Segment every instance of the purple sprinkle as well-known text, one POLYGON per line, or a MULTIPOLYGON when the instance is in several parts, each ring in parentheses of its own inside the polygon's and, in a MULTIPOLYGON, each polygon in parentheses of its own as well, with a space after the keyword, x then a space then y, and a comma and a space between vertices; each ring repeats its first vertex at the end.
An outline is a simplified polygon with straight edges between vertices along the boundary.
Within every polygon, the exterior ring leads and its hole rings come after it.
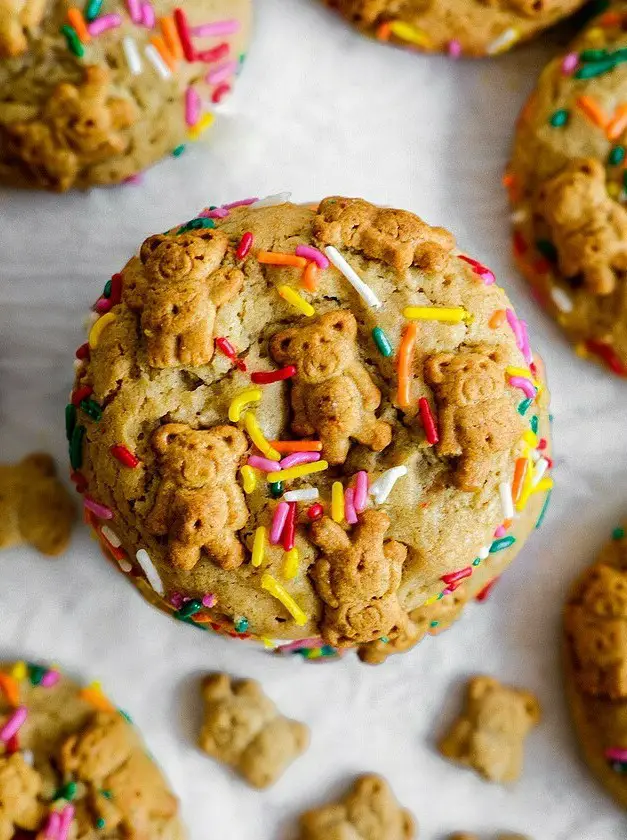
POLYGON ((217 601, 216 594, 210 593, 205 595, 204 595, 202 599, 202 603, 206 608, 210 608, 214 607, 217 601))

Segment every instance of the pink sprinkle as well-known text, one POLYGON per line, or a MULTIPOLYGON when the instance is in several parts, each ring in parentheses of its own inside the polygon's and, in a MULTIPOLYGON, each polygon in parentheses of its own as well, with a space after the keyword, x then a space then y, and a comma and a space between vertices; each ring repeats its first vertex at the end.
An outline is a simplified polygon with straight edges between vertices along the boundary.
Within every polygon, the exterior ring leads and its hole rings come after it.
POLYGON ((610 747, 605 750, 605 757, 612 760, 623 761, 627 761, 627 748, 614 747, 610 747))
POLYGON ((449 42, 447 47, 449 56, 455 59, 460 57, 462 52, 462 46, 459 40, 454 39, 449 42))
POLYGON ((523 343, 521 326, 518 319, 512 309, 507 308, 506 311, 506 317, 511 329, 514 334, 518 348, 522 350, 522 343, 523 343))
POLYGON ((495 276, 491 270, 478 261, 466 255, 460 255, 457 257, 471 265, 473 272, 479 276, 483 281, 485 285, 492 285, 496 280, 495 276))
POLYGON ((140 0, 127 0, 127 6, 132 21, 136 24, 141 24, 143 17, 141 4, 140 0))
POLYGON ((0 740, 5 742, 10 740, 19 730, 24 723, 27 717, 27 710, 25 706, 19 706, 13 713, 0 730, 0 740))
POLYGON ((330 263, 327 257, 320 251, 316 248, 306 245, 299 245, 295 250, 296 256, 301 256, 316 263, 319 268, 323 270, 329 267, 330 263))
POLYGON ((54 670, 50 670, 45 673, 39 684, 42 686, 48 688, 52 687, 58 683, 60 679, 60 673, 54 670))
POLYGON ((83 502, 85 507, 94 513, 99 519, 112 519, 114 515, 112 511, 107 507, 98 503, 88 496, 84 496, 83 502))
POLYGON ((366 508, 368 488, 368 476, 367 472, 362 470, 357 473, 355 477, 354 506, 357 513, 361 513, 366 508))
POLYGON ((194 126, 199 121, 201 108, 201 102, 200 97, 196 89, 192 86, 188 86, 185 95, 185 114, 186 124, 189 126, 194 126))
POLYGON ((217 602, 217 597, 212 592, 208 594, 204 595, 202 599, 202 603, 206 608, 210 608, 214 607, 217 602))
POLYGON ((230 210, 242 206, 247 206, 253 204, 260 199, 257 197, 252 197, 226 204, 222 205, 223 209, 230 210))
POLYGON ((156 22, 156 18, 154 9, 151 3, 147 2, 142 2, 142 17, 144 26, 150 29, 154 28, 156 22))
POLYGON ((532 364, 533 360, 533 356, 530 348, 530 344, 528 334, 527 325, 524 320, 519 320, 520 331, 521 335, 521 349, 528 364, 532 364))
POLYGON ((267 473, 276 472, 278 467, 278 462, 259 456, 253 455, 248 458, 247 464, 252 467, 257 468, 267 473))
POLYGON ((494 537, 496 538, 500 538, 506 535, 507 531, 503 525, 499 525, 496 529, 494 533, 494 537))
POLYGON ((141 172, 136 174, 128 177, 124 179, 123 183, 127 184, 136 185, 140 185, 143 181, 143 176, 141 172))
POLYGON ((99 313, 104 313, 110 310, 112 306, 111 300, 107 298, 101 297, 96 303, 94 309, 99 313))
POLYGON ((311 638, 307 639, 297 640, 278 647, 278 650, 282 653, 289 653, 297 650, 321 647, 325 643, 319 638, 311 638))
POLYGON ((170 596, 169 600, 171 605, 175 607, 177 610, 181 608, 185 602, 185 598, 183 597, 181 593, 175 592, 170 596))
POLYGON ((344 499, 345 504, 344 507, 344 512, 347 523, 352 525, 357 524, 358 520, 354 504, 354 489, 349 487, 345 490, 344 499))
POLYGON ((570 75, 574 71, 577 66, 579 59, 578 54, 573 52, 566 55, 563 60, 561 65, 562 73, 565 75, 570 75))
POLYGON ((314 462, 320 460, 320 452, 295 452, 282 459, 280 462, 281 469, 286 469, 290 467, 314 462))
POLYGON ((208 209, 201 211, 198 215, 202 218, 225 218, 229 215, 229 211, 222 207, 217 207, 212 210, 208 209))
POLYGON ((235 61, 230 61, 222 64, 208 72, 205 77, 208 84, 217 85, 224 82, 234 74, 238 67, 238 63, 235 61))
POLYGON ((289 503, 282 501, 277 506, 274 513, 269 539, 271 544, 275 545, 279 543, 287 517, 289 510, 289 503))
POLYGON ((197 37, 214 37, 234 34, 240 30, 240 22, 235 19, 227 19, 229 20, 218 21, 199 25, 194 27, 190 27, 191 34, 197 37))
POLYGON ((509 378, 509 384, 516 388, 522 390, 526 397, 533 399, 536 395, 537 391, 533 384, 528 378, 517 376, 513 376, 509 378))
POLYGON ((71 824, 74 818, 75 809, 73 805, 67 804, 63 809, 61 813, 60 826, 58 831, 57 840, 67 840, 71 824))
POLYGON ((108 14, 97 18, 88 25, 88 29, 91 35, 95 37, 108 30, 119 27, 123 21, 119 14, 108 14))
POLYGON ((44 830, 44 840, 56 840, 61 824, 61 817, 58 811, 53 811, 49 813, 44 830))

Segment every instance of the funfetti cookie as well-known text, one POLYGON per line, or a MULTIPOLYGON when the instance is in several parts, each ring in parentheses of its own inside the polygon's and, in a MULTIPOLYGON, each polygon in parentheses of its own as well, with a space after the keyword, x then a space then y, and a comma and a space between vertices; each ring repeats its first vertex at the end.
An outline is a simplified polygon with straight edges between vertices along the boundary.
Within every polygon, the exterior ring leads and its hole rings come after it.
POLYGON ((149 601, 195 627, 263 641, 268 648, 313 658, 361 647, 366 661, 379 661, 449 624, 511 561, 543 514, 551 486, 546 390, 542 369, 532 355, 526 330, 488 268, 457 250, 452 235, 405 211, 379 208, 363 200, 334 197, 303 207, 276 196, 263 200, 249 199, 209 210, 167 233, 149 237, 121 272, 108 281, 96 305, 88 342, 78 349, 79 364, 67 424, 72 470, 88 518, 106 552, 149 601))
POLYGON ((567 51, 549 64, 520 116, 511 160, 505 179, 512 200, 514 229, 513 250, 518 264, 542 306, 554 317, 574 344, 577 353, 601 363, 620 376, 627 376, 627 183, 626 174, 627 110, 627 3, 619 2, 593 21, 567 51))
POLYGON ((76 4, 68 0, 4 0, 0 5, 0 184, 61 191, 129 180, 169 153, 180 155, 189 141, 197 140, 213 122, 215 109, 231 91, 244 58, 251 22, 251 0, 189 0, 180 4, 166 0, 116 0, 104 3, 100 0, 76 4))
POLYGON ((583 4, 583 0, 400 0, 322 0, 330 7, 334 9, 363 32, 380 40, 420 51, 449 53, 450 57, 495 55, 507 51, 517 44, 532 37, 574 11, 583 4))
POLYGON ((53 668, 31 663, 0 664, 0 836, 3 840, 84 838, 88 840, 126 840, 130 838, 149 838, 153 840, 184 840, 186 835, 179 817, 179 806, 161 772, 147 752, 140 735, 128 718, 109 701, 97 684, 82 687, 53 668))
POLYGON ((573 722, 583 757, 594 774, 617 801, 627 809, 627 540, 624 527, 618 527, 594 564, 581 575, 570 592, 564 613, 566 690, 573 722))

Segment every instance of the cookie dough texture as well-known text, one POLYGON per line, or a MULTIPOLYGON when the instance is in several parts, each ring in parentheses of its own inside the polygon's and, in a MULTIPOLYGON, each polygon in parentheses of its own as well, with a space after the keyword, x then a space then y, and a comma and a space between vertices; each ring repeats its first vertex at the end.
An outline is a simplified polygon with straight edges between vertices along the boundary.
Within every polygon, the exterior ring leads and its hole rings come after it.
POLYGON ((78 5, 66 0, 5 0, 0 5, 0 182, 15 186, 63 191, 72 187, 85 188, 94 185, 118 183, 133 176, 196 136, 191 124, 197 117, 187 118, 186 99, 197 98, 204 111, 213 112, 215 106, 231 89, 247 44, 251 20, 251 0, 188 0, 183 4, 159 0, 152 3, 157 21, 150 27, 133 23, 124 2, 107 3, 93 25, 106 16, 117 15, 122 24, 91 36, 81 57, 72 52, 59 28, 71 24, 67 10, 78 5), (170 42, 163 32, 172 30, 172 16, 176 6, 183 6, 190 27, 227 20, 235 22, 236 30, 224 36, 191 36, 197 60, 187 61, 175 36, 171 56, 172 68, 165 79, 150 59, 150 51, 170 42), (128 54, 136 54, 137 67, 133 66, 128 54))
POLYGON ((462 714, 439 744, 440 752, 447 758, 474 769, 488 781, 500 783, 510 783, 518 780, 522 772, 524 740, 531 729, 540 722, 540 709, 537 699, 529 692, 503 685, 493 678, 481 676, 473 678, 467 686, 465 706, 462 714))
POLYGON ((15 736, 0 743, 0 839, 7 840, 29 837, 44 837, 57 812, 71 818, 68 836, 85 840, 125 840, 132 837, 156 840, 184 840, 186 835, 179 819, 178 804, 159 770, 150 758, 136 729, 106 698, 97 687, 82 688, 55 670, 22 662, 0 665, 0 726, 4 727, 18 711, 27 713, 15 736))
POLYGON ((45 555, 54 556, 61 554, 68 546, 75 517, 75 506, 68 492, 56 476, 56 469, 53 459, 45 453, 33 453, 14 465, 0 464, 0 550, 26 543, 45 555))
POLYGON ((262 789, 274 784, 294 760, 304 753, 309 744, 309 730, 304 724, 291 720, 280 714, 273 702, 265 695, 259 683, 249 679, 235 680, 223 672, 206 676, 202 684, 202 695, 205 707, 203 723, 199 738, 199 745, 203 751, 220 762, 230 765, 251 786, 262 789))
POLYGON ((595 564, 588 568, 575 583, 567 600, 564 617, 566 690, 573 722, 583 756, 590 768, 608 791, 623 807, 627 808, 627 690, 627 541, 622 528, 616 530, 612 541, 604 547, 595 564))
POLYGON ((514 210, 514 253, 518 264, 532 286, 539 301, 559 323, 582 356, 588 356, 607 365, 614 373, 627 377, 627 223, 625 165, 627 130, 627 65, 621 52, 627 48, 627 3, 620 2, 592 22, 566 52, 548 64, 521 115, 506 180, 514 210))
POLYGON ((396 44, 430 52, 439 51, 447 52, 455 57, 492 55, 506 51, 521 41, 528 39, 577 9, 584 0, 322 0, 330 7, 336 10, 365 33, 396 44))
MULTIPOLYGON (((167 234, 150 237, 113 282, 106 315, 94 324, 91 350, 82 349, 75 389, 92 389, 91 400, 103 410, 98 420, 81 410, 71 436, 76 481, 89 503, 104 506, 107 519, 89 517, 104 547, 150 600, 190 624, 235 635, 261 637, 270 647, 346 648, 373 644, 362 652, 367 661, 378 661, 448 624, 511 560, 537 522, 550 480, 531 480, 548 447, 546 387, 529 399, 510 379, 529 365, 504 312, 515 318, 503 289, 483 282, 480 269, 458 256, 452 236, 405 211, 380 209, 360 199, 334 198, 315 205, 244 206, 199 217, 167 234), (257 460, 274 440, 318 448, 321 461, 300 468, 323 470, 300 478, 287 476, 276 496, 257 460), (324 248, 337 248, 383 305, 371 308, 333 265, 318 269, 315 290, 301 286, 301 275, 311 267, 295 252, 306 245, 324 265, 324 248), (387 482, 394 467, 399 475, 384 499, 375 493, 356 515, 331 509, 333 485, 352 496, 358 472, 387 482), (408 362, 408 394, 399 394, 396 353, 413 328, 403 311, 410 306, 424 307, 408 362), (507 520, 502 504, 517 468, 528 462, 529 470, 514 521, 507 520), (295 521, 294 553, 290 550, 288 522, 277 545, 269 540, 280 503, 295 521), (418 404, 427 401, 439 429, 439 444, 428 442, 418 404), (301 489, 317 492, 323 515, 311 510, 312 501, 284 501, 282 493, 301 489), (374 329, 383 330, 394 350, 384 356, 372 339, 374 329), (313 307, 304 314, 284 298, 287 288, 313 307), (283 378, 270 384, 255 384, 256 375, 280 371, 283 378), (251 487, 242 469, 250 456, 258 477, 251 487), (122 446, 135 459, 131 467, 114 456, 122 446), (225 337, 238 354, 237 365, 223 352, 225 337), (248 233, 253 245, 243 259, 237 254, 248 233), (453 317, 453 322, 434 320, 432 314, 453 317), (263 545, 253 564, 253 547, 263 545)), ((533 364, 533 377, 543 380, 542 368, 533 364)))

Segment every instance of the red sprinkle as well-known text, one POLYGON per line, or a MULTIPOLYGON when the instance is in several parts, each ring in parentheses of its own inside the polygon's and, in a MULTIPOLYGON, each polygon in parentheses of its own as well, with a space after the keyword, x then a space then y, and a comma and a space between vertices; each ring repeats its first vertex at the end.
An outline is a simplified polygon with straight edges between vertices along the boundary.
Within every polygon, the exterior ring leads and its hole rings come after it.
POLYGON ((73 405, 78 406, 82 400, 87 399, 93 392, 93 388, 90 386, 82 386, 73 392, 71 397, 71 401, 73 405))
POLYGON ((213 92, 211 98, 212 102, 217 104, 228 94, 232 91, 230 85, 223 83, 216 88, 213 92))
POLYGON ((219 350, 233 362, 238 368, 240 370, 244 372, 246 371, 246 365, 244 361, 238 358, 237 352, 236 350, 229 340, 223 337, 215 338, 215 343, 219 350))
POLYGON ((211 49, 197 52, 196 55, 196 60, 207 63, 212 63, 220 60, 228 55, 230 49, 228 43, 222 43, 211 49))
POLYGON ((87 481, 83 475, 83 474, 77 471, 72 471, 70 474, 70 480, 76 485, 76 489, 79 494, 83 494, 87 489, 88 486, 87 481))
POLYGON ((435 420, 432 413, 428 400, 424 397, 419 398, 419 408, 421 419, 425 432, 427 440, 429 444, 437 444, 439 441, 439 436, 435 420))
POLYGON ((122 284, 122 273, 117 273, 112 275, 111 280, 111 289, 109 299, 111 306, 119 304, 121 300, 122 284))
POLYGON ((322 516, 324 511, 322 503, 315 503, 309 507, 307 511, 307 515, 309 519, 314 520, 318 519, 322 516))
POLYGON ((110 450, 112 455, 121 463, 125 466, 131 468, 136 468, 141 461, 129 450, 125 446, 118 444, 115 445, 111 446, 110 450))
POLYGON ((13 754, 19 751, 20 748, 17 734, 15 734, 6 742, 5 747, 6 745, 6 750, 8 754, 13 754))
POLYGON ((484 602, 489 596, 493 588, 497 582, 499 578, 497 577, 492 580, 475 596, 475 600, 479 602, 484 602))
POLYGON ((90 350, 88 342, 86 342, 77 349, 75 354, 76 358, 82 360, 90 358, 90 350))
POLYGON ((466 568, 444 575, 440 578, 446 585, 449 592, 454 592, 459 586, 463 580, 471 576, 473 571, 472 567, 466 567, 466 568))
POLYGON ((590 352, 600 357, 610 368, 613 372, 621 376, 627 376, 627 369, 623 364, 611 346, 601 341, 595 339, 591 339, 585 342, 586 349, 590 352))
POLYGON ((547 448, 547 441, 545 438, 541 438, 539 442, 538 443, 537 449, 541 451, 547 448))
POLYGON ((187 19, 185 12, 180 7, 174 9, 174 19, 181 44, 185 57, 188 62, 193 62, 195 59, 195 50, 191 41, 187 19))
POLYGON ((516 255, 521 256, 525 254, 528 248, 528 246, 521 232, 519 231, 515 231, 513 237, 513 248, 516 255))
POLYGON ((235 255, 237 260, 243 260, 248 254, 252 246, 254 238, 252 232, 247 232, 243 234, 235 255))
POLYGON ((285 522, 282 535, 282 544, 285 551, 289 551, 294 547, 295 537, 296 502, 290 502, 287 516, 285 522))
POLYGON ((292 377, 296 374, 296 368, 294 365, 290 365, 278 370, 266 372, 264 371, 255 372, 251 373, 251 379, 254 384, 268 384, 288 379, 292 377))

